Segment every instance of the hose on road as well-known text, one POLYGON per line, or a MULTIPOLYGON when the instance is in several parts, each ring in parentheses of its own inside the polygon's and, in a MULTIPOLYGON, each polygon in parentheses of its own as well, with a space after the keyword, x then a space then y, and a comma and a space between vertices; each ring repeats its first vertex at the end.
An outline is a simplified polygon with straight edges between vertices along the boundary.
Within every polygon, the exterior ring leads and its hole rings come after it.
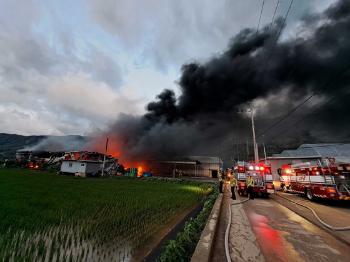
POLYGON ((232 205, 237 205, 242 204, 250 200, 248 197, 247 199, 246 199, 242 201, 231 204, 232 205))
POLYGON ((276 195, 293 203, 303 207, 311 211, 318 221, 327 228, 332 230, 335 231, 345 231, 350 230, 350 226, 342 227, 338 227, 332 226, 328 224, 321 219, 320 218, 315 211, 315 210, 310 207, 307 206, 292 200, 282 196, 278 194, 276 194, 276 195))
POLYGON ((227 262, 231 262, 231 260, 229 250, 228 243, 228 239, 231 223, 232 216, 231 209, 231 203, 229 206, 229 218, 227 226, 225 233, 225 250, 226 258, 227 262))
POLYGON ((226 258, 227 262, 231 262, 231 260, 229 250, 228 243, 229 233, 231 225, 232 215, 231 209, 231 205, 235 205, 242 204, 250 200, 248 197, 247 199, 231 204, 229 204, 229 218, 227 226, 225 233, 225 250, 226 258))

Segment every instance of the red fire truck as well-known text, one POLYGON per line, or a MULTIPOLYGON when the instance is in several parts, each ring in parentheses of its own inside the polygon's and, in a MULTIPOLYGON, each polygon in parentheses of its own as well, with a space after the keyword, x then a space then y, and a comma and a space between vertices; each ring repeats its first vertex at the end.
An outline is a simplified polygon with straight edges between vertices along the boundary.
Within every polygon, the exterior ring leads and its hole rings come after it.
POLYGON ((315 197, 336 200, 350 200, 350 163, 336 163, 334 159, 330 158, 325 158, 315 163, 307 162, 296 164, 283 165, 279 172, 281 180, 281 187, 287 192, 297 193, 305 195, 310 200, 314 199, 315 197))
POLYGON ((255 182, 254 193, 263 197, 268 197, 268 195, 275 192, 273 182, 271 171, 271 166, 264 164, 255 164, 247 162, 239 161, 233 168, 238 184, 237 182, 238 191, 239 195, 247 195, 246 180, 248 176, 252 176, 255 182))

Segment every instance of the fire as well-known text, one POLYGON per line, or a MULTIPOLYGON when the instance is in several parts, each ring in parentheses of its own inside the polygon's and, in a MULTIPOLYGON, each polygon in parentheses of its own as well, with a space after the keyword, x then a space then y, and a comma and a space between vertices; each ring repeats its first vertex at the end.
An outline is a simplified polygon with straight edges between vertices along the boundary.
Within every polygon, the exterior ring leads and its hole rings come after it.
POLYGON ((129 149, 125 144, 121 138, 116 135, 110 134, 106 134, 95 138, 87 149, 87 150, 91 151, 95 151, 103 154, 110 155, 118 159, 119 164, 123 165, 124 169, 131 168, 138 168, 137 175, 138 177, 142 176, 143 172, 148 171, 145 161, 138 159, 139 160, 134 159, 130 159, 127 155, 129 149), (107 153, 106 150, 106 146, 107 136, 108 140, 107 153))
POLYGON ((140 177, 141 177, 143 173, 143 170, 142 166, 139 166, 138 168, 138 172, 137 176, 140 177))
POLYGON ((95 151, 104 154, 111 155, 111 156, 119 159, 122 155, 122 150, 121 152, 122 147, 122 143, 120 141, 117 137, 112 135, 108 135, 108 142, 107 153, 106 150, 106 146, 107 134, 106 136, 102 136, 94 138, 94 139, 88 147, 87 150, 91 151, 95 151))

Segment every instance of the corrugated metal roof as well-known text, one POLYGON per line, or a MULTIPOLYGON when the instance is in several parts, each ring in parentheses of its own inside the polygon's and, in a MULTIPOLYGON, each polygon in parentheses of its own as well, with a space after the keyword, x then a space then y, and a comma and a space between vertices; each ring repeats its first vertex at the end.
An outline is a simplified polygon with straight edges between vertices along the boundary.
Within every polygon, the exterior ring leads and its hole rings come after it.
POLYGON ((192 163, 197 162, 203 164, 203 163, 210 164, 218 164, 222 165, 223 163, 223 162, 220 157, 204 156, 178 156, 170 159, 156 160, 159 162, 174 162, 192 163))
POLYGON ((305 156, 309 156, 330 157, 350 157, 350 144, 342 144, 339 143, 335 144, 304 144, 298 147, 297 149, 293 150, 285 150, 283 151, 279 154, 273 155, 276 156, 286 156, 290 157, 305 156))
POLYGON ((192 160, 196 160, 202 163, 213 163, 222 164, 223 162, 219 157, 203 156, 188 156, 188 158, 192 160))

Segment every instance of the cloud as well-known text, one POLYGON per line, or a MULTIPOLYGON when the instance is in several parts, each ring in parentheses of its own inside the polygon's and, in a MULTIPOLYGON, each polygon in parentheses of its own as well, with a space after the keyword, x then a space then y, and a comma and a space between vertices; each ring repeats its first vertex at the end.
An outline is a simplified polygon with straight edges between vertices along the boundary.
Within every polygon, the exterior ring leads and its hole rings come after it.
POLYGON ((14 133, 23 135, 34 134, 52 134, 63 135, 64 133, 58 128, 56 128, 56 121, 52 117, 42 112, 38 113, 39 112, 18 107, 10 106, 0 106, 1 132, 8 133, 14 133))
MULTIPOLYGON (((224 51, 205 62, 184 64, 179 82, 182 94, 177 98, 172 90, 165 89, 151 102, 147 106, 147 113, 138 119, 125 117, 114 124, 103 136, 114 136, 123 149, 128 149, 123 152, 124 157, 136 160, 148 159, 158 159, 180 155, 205 154, 220 155, 228 160, 232 150, 232 136, 241 142, 251 138, 249 118, 243 117, 237 112, 240 107, 248 107, 252 103, 261 108, 256 116, 256 125, 258 132, 258 143, 262 142, 262 134, 268 127, 271 132, 265 133, 265 142, 278 143, 283 146, 294 139, 300 143, 305 140, 341 141, 349 138, 349 124, 345 120, 350 108, 348 101, 350 77, 349 73, 350 49, 350 2, 339 1, 324 12, 312 17, 322 22, 305 38, 297 37, 281 40, 279 33, 283 24, 279 18, 272 27, 265 27, 257 33, 255 29, 244 29, 235 36, 224 51), (301 107, 280 125, 271 127, 272 123, 284 116, 303 101, 312 94, 312 100, 301 107), (335 103, 328 103, 330 99, 335 103), (126 122, 133 125, 125 125, 126 122)), ((302 26, 308 28, 310 20, 304 19, 302 26)))
POLYGON ((82 48, 81 39, 71 34, 68 28, 63 27, 50 11, 35 1, 26 1, 19 5, 11 1, 1 1, 0 6, 0 82, 1 132, 28 134, 83 134, 92 129, 105 127, 109 122, 116 119, 120 112, 136 113, 132 100, 126 98, 123 94, 121 69, 115 58, 88 41, 83 41, 85 48, 82 48), (52 14, 53 31, 52 32, 46 18, 52 14))
MULTIPOLYGON (((203 60, 225 48, 229 39, 243 28, 248 27, 257 28, 261 5, 261 1, 251 0, 218 0, 214 2, 210 0, 180 0, 176 1, 170 0, 146 0, 142 1, 134 0, 109 0, 105 1, 89 0, 91 15, 104 30, 118 37, 119 41, 124 44, 126 48, 140 49, 145 57, 157 65, 160 70, 166 70, 170 67, 174 66, 178 68, 184 63, 193 60, 203 60)), ((315 8, 321 9, 335 1, 319 0, 305 1, 299 0, 295 2, 288 21, 287 36, 293 28, 295 23, 307 12, 315 8)), ((275 7, 277 1, 266 1, 262 17, 261 24, 270 24, 275 7)), ((276 16, 284 16, 289 4, 288 0, 281 2, 276 16)))
MULTIPOLYGON (((249 26, 256 27, 260 7, 253 1, 239 0, 235 1, 225 0, 162 1, 152 0, 139 1, 133 0, 88 0, 88 8, 80 2, 61 1, 51 2, 28 0, 20 3, 10 0, 1 0, 0 5, 0 99, 1 117, 0 132, 28 134, 82 134, 89 131, 102 128, 118 117, 119 113, 140 114, 144 112, 146 104, 163 89, 175 89, 175 93, 180 95, 175 82, 180 74, 181 64, 194 59, 201 61, 205 60, 224 48, 231 37, 243 27, 249 26)), ((293 22, 304 10, 314 7, 316 2, 321 6, 326 6, 326 0, 300 1, 295 5, 296 11, 291 13, 290 17, 293 22)), ((270 21, 274 6, 274 1, 267 1, 262 21, 264 25, 270 21)), ((283 3, 280 10, 281 15, 287 6, 283 3)))
POLYGON ((47 100, 50 107, 56 108, 56 113, 62 112, 68 114, 73 118, 83 118, 90 119, 98 123, 104 123, 116 119, 116 112, 135 112, 135 109, 131 100, 116 92, 109 86, 103 83, 94 81, 87 75, 80 74, 80 75, 67 76, 53 80, 47 90, 47 100))

